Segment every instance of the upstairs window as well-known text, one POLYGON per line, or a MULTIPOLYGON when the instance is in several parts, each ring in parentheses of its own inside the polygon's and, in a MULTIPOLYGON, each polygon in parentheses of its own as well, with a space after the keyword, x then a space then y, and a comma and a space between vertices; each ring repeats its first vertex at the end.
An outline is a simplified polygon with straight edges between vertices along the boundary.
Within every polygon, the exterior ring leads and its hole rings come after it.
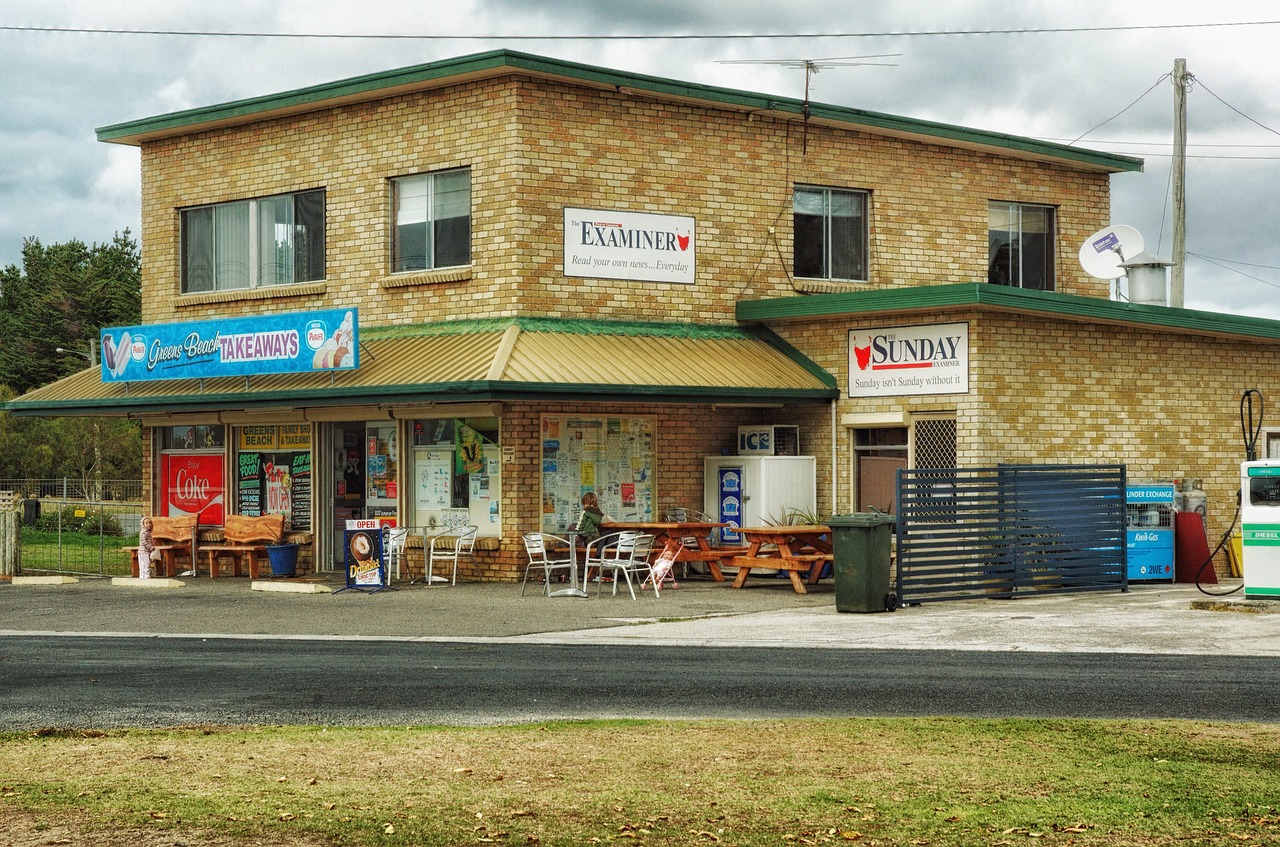
POLYGON ((469 168, 392 179, 394 221, 394 237, 392 263, 394 272, 434 269, 467 265, 471 260, 470 240, 471 194, 469 168))
POLYGON ((325 190, 313 190, 304 192, 190 208, 181 211, 182 292, 189 293, 253 288, 320 280, 325 278, 325 190))
POLYGON ((839 280, 866 281, 868 273, 868 253, 867 192, 796 186, 793 197, 794 271, 796 277, 839 280))
POLYGON ((989 268, 988 281, 992 284, 1046 291, 1055 291, 1055 215, 1053 207, 1000 202, 989 202, 989 268))

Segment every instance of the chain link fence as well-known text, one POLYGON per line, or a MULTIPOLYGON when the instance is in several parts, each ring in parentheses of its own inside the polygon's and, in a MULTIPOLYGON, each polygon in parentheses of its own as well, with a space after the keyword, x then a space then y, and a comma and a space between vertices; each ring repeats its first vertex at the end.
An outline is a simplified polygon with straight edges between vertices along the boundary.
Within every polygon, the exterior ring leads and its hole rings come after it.
POLYGON ((71 499, 56 497, 18 497, 16 503, 20 513, 18 566, 20 573, 28 575, 57 574, 84 576, 130 576, 130 554, 120 548, 137 544, 141 518, 145 510, 139 501, 71 499))
POLYGON ((23 499, 32 498, 36 499, 49 498, 65 500, 100 501, 121 501, 136 502, 141 501, 143 493, 142 479, 89 479, 64 477, 48 479, 0 479, 0 491, 8 491, 23 499))

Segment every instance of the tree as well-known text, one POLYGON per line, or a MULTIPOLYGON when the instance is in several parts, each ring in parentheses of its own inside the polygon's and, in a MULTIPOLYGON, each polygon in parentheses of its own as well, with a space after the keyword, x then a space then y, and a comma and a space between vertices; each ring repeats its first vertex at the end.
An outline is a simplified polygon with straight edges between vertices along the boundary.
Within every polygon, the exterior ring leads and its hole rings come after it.
MULTIPOLYGON (((45 247, 35 237, 24 240, 22 268, 12 264, 0 270, 0 401, 84 369, 88 364, 83 356, 58 354, 56 348, 89 352, 104 327, 138 324, 141 316, 139 247, 127 229, 108 244, 88 246, 77 240, 45 247)), ((141 478, 141 431, 135 422, 110 418, 59 418, 15 417, 3 412, 0 416, 0 478, 30 479, 67 477, 80 480, 85 490, 99 493, 96 483, 105 478, 141 478)))
POLYGON ((139 247, 127 229, 115 236, 110 244, 88 246, 77 240, 45 247, 37 238, 24 240, 22 268, 10 264, 0 272, 0 380, 18 395, 86 367, 84 359, 56 354, 56 347, 87 351, 103 327, 137 324, 141 314, 139 247))

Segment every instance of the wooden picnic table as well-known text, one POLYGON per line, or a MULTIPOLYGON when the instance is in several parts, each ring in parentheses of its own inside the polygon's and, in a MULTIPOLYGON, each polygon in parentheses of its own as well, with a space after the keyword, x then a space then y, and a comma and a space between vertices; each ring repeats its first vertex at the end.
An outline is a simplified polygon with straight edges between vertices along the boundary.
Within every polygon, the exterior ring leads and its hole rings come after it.
POLYGON ((800 577, 801 572, 808 574, 808 584, 816 584, 825 565, 833 561, 830 527, 823 525, 793 525, 768 527, 742 528, 736 530, 747 544, 746 551, 725 564, 739 568, 732 587, 741 589, 752 569, 785 570, 796 593, 806 594, 807 590, 800 577))
POLYGON ((711 543, 711 531, 730 525, 721 522, 683 521, 658 521, 622 522, 612 521, 601 524, 601 533, 606 534, 623 531, 637 531, 654 535, 653 548, 655 555, 661 552, 670 540, 683 542, 687 539, 696 539, 696 547, 681 546, 674 562, 705 562, 714 581, 726 581, 721 569, 721 564, 727 564, 726 560, 746 552, 747 547, 714 547, 711 543))

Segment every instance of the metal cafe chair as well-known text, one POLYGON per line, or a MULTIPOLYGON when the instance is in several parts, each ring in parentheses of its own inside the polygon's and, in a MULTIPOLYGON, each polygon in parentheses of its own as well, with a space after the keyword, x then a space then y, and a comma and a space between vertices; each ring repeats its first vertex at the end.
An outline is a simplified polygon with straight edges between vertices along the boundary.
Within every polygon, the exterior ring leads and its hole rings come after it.
POLYGON ((636 599, 635 584, 642 583, 650 568, 649 559, 654 539, 653 534, 624 531, 599 538, 587 545, 587 569, 596 568, 599 572, 600 585, 597 594, 602 593, 607 571, 612 573, 613 588, 612 592, 616 597, 618 580, 625 580, 632 599, 636 599), (633 583, 633 575, 638 577, 633 583))
POLYGON ((524 596, 530 572, 536 568, 541 569, 543 573, 543 593, 550 597, 552 573, 563 570, 570 579, 574 579, 574 564, 572 558, 553 558, 548 546, 558 549, 562 545, 568 552, 568 556, 572 556, 572 548, 568 540, 559 536, 538 532, 524 534, 523 538, 528 558, 522 583, 521 596, 524 596))
POLYGON ((451 525, 432 533, 431 529, 424 529, 425 584, 429 587, 438 582, 447 582, 456 587, 458 561, 463 558, 474 562, 474 546, 478 529, 477 525, 451 525), (434 576, 436 562, 451 564, 452 571, 451 580, 434 576))

